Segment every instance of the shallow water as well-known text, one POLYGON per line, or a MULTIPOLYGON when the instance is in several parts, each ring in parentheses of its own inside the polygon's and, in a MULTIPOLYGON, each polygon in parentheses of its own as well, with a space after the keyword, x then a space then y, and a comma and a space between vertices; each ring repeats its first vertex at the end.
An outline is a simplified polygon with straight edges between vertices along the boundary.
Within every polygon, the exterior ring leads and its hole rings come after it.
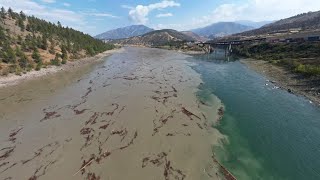
POLYGON ((204 98, 209 94, 214 93, 222 102, 225 106, 226 111, 224 117, 221 122, 217 127, 221 133, 227 137, 222 143, 224 144, 223 148, 215 146, 214 151, 220 161, 240 180, 256 179, 277 179, 299 180, 304 179, 313 180, 320 179, 320 109, 312 104, 304 98, 286 92, 280 89, 276 89, 272 83, 266 81, 267 79, 259 74, 249 69, 244 65, 239 62, 225 61, 223 56, 217 55, 196 56, 189 60, 198 64, 194 69, 201 74, 204 84, 200 93, 200 97, 204 98))
POLYGON ((109 57, 104 62, 72 72, 62 73, 27 82, 13 87, 0 89, 0 112, 1 116, 0 125, 0 179, 99 179, 167 179, 218 179, 220 175, 217 167, 212 158, 212 145, 217 143, 221 137, 219 132, 211 126, 214 120, 218 118, 216 113, 221 105, 219 100, 212 95, 210 105, 204 105, 200 103, 195 95, 201 82, 200 76, 191 67, 190 62, 186 61, 187 56, 175 52, 156 49, 138 48, 125 48, 124 50, 109 57))

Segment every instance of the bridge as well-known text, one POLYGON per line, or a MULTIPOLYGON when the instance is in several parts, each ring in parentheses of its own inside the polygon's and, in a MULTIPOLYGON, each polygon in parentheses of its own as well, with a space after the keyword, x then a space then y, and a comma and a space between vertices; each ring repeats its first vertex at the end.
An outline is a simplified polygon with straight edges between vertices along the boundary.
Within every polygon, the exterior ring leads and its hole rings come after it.
POLYGON ((232 46, 242 45, 243 44, 254 43, 259 42, 266 41, 266 38, 255 38, 257 39, 240 40, 222 41, 214 41, 194 43, 200 47, 202 47, 205 52, 208 53, 212 53, 214 50, 214 48, 219 47, 225 48, 226 52, 226 54, 230 54, 232 51, 232 46))

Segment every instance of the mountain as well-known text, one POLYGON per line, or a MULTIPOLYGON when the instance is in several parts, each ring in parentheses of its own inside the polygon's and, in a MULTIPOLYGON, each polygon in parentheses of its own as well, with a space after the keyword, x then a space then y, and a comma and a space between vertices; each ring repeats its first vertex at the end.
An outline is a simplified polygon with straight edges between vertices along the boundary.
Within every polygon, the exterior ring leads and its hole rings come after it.
POLYGON ((240 35, 257 35, 275 32, 285 30, 300 28, 303 30, 310 29, 308 30, 316 29, 320 28, 320 11, 315 11, 317 12, 311 12, 299 14, 295 16, 280 20, 266 25, 261 27, 261 28, 241 33, 238 34, 240 35))
POLYGON ((16 73, 18 76, 25 72, 31 71, 33 69, 38 70, 48 65, 56 65, 65 64, 69 60, 92 56, 99 53, 114 47, 113 45, 107 44, 79 31, 67 27, 63 27, 60 23, 56 24, 51 23, 33 16, 26 16, 23 12, 17 13, 9 9, 7 12, 3 7, 0 13, 0 75, 6 75, 9 73, 16 73))
POLYGON ((198 34, 198 35, 207 37, 211 36, 212 37, 220 37, 228 35, 246 31, 252 29, 253 29, 253 27, 240 24, 232 22, 218 22, 220 23, 215 23, 211 25, 205 27, 192 30, 191 31, 198 34))
POLYGON ((271 23, 275 21, 261 21, 255 22, 257 21, 242 20, 238 20, 240 21, 235 21, 235 23, 236 23, 248 26, 255 28, 259 28, 263 26, 271 23))
POLYGON ((197 34, 191 31, 184 31, 180 32, 188 36, 193 38, 194 40, 202 42, 205 42, 210 39, 207 38, 202 36, 200 36, 197 34))
POLYGON ((131 25, 133 26, 129 26, 121 28, 114 29, 98 35, 96 36, 95 37, 95 38, 100 39, 121 39, 128 38, 145 34, 149 32, 154 31, 154 29, 152 29, 143 25, 131 25))
POLYGON ((125 39, 115 40, 111 42, 116 43, 129 45, 133 45, 152 46, 161 46, 190 41, 196 41, 193 38, 175 30, 169 29, 164 29, 162 30, 158 30, 150 32, 141 36, 138 36, 125 39))

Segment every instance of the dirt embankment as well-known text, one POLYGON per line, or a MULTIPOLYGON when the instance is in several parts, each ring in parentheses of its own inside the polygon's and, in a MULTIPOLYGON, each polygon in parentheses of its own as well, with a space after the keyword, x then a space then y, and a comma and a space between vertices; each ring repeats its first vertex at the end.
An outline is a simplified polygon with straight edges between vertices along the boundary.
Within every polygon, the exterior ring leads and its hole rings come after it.
POLYGON ((297 74, 293 73, 285 68, 268 63, 267 61, 250 59, 241 60, 241 62, 246 65, 250 68, 266 76, 275 84, 281 88, 286 90, 291 93, 301 95, 309 99, 311 102, 320 106, 320 77, 313 77, 307 78, 297 74))

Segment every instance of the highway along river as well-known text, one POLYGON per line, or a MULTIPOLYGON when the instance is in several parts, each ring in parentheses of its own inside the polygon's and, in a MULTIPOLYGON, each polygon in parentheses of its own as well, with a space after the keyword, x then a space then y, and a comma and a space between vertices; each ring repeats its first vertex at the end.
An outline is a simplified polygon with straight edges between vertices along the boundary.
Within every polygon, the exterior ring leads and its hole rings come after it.
POLYGON ((228 62, 220 60, 219 56, 187 56, 176 52, 156 49, 126 47, 101 62, 77 69, 71 72, 64 72, 30 81, 14 86, 0 89, 0 179, 108 179, 112 180, 131 179, 135 180, 148 179, 167 180, 226 179, 226 171, 216 162, 218 161, 229 170, 239 179, 320 179, 320 110, 305 99, 265 85, 266 79, 238 62, 228 62))

